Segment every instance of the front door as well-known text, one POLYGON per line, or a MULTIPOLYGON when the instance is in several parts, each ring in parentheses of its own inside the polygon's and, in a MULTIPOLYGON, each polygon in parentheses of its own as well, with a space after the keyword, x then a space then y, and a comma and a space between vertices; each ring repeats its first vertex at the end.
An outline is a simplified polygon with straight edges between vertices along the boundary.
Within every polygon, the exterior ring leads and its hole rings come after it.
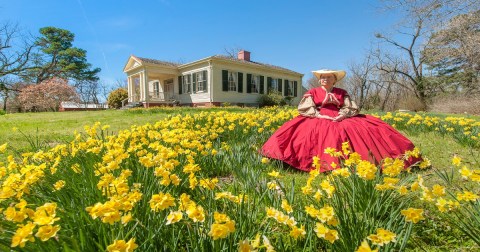
POLYGON ((169 79, 164 81, 164 87, 165 99, 168 100, 174 99, 173 84, 173 79, 169 79))

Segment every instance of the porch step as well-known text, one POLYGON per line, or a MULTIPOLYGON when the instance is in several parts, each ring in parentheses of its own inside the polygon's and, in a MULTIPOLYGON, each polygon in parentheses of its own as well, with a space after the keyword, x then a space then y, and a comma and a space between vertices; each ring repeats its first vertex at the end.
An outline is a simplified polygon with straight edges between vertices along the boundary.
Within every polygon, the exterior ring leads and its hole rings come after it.
POLYGON ((128 109, 140 107, 143 107, 143 104, 139 102, 131 102, 133 103, 129 103, 119 109, 128 109))

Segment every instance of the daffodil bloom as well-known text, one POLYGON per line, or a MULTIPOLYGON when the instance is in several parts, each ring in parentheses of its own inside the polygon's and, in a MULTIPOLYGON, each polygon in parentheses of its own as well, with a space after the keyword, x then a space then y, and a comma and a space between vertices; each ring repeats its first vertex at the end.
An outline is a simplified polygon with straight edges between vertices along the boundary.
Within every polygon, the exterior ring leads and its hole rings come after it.
POLYGON ((205 218, 205 215, 204 210, 202 206, 190 206, 186 211, 187 214, 189 218, 193 220, 195 222, 204 222, 205 218))
POLYGON ((372 250, 369 245, 367 241, 365 240, 364 240, 355 252, 378 252, 378 249, 372 250))
POLYGON ((478 195, 473 193, 469 191, 465 191, 462 193, 457 193, 457 199, 460 201, 476 201, 479 197, 478 195))
POLYGON ((40 227, 39 228, 36 234, 34 235, 39 238, 40 238, 41 241, 46 241, 51 238, 55 236, 58 231, 60 230, 60 226, 56 225, 57 226, 45 225, 40 227))
POLYGON ((335 241, 339 239, 338 231, 337 230, 329 229, 328 229, 327 233, 325 235, 325 239, 331 243, 333 244, 335 241))
POLYGON ((19 246, 22 248, 24 247, 26 242, 28 241, 32 242, 34 241, 34 237, 32 236, 33 232, 33 230, 36 226, 36 225, 30 222, 25 225, 20 225, 18 229, 16 231, 12 239, 11 247, 15 247, 19 246))
POLYGON ((115 240, 114 243, 108 246, 107 247, 107 251, 112 252, 131 252, 135 250, 138 246, 135 242, 135 238, 133 238, 128 241, 129 242, 125 242, 125 240, 115 240))
POLYGON ((65 182, 64 180, 60 180, 58 181, 53 185, 55 190, 56 191, 57 191, 61 189, 65 186, 65 182))
POLYGON ((300 226, 302 227, 293 226, 290 232, 290 236, 291 236, 295 239, 297 239, 305 237, 306 233, 304 225, 300 226))
POLYGON ((161 192, 162 193, 152 195, 152 197, 150 201, 149 201, 151 209, 156 212, 159 211, 160 211, 172 206, 175 206, 175 198, 174 198, 168 193, 165 194, 161 192))
POLYGON ((381 246, 388 244, 391 242, 396 242, 396 234, 387 230, 382 228, 378 228, 376 234, 373 234, 367 237, 367 239, 371 240, 373 244, 375 244, 381 246))
POLYGON ((438 197, 445 196, 446 192, 445 194, 445 187, 441 186, 442 185, 435 184, 432 188, 432 193, 436 196, 438 197))
POLYGON ((3 143, 5 144, 0 145, 0 153, 6 152, 5 151, 6 149, 8 144, 7 143, 3 143))
POLYGON ((167 217, 167 220, 166 225, 169 225, 177 222, 181 220, 183 216, 183 213, 180 211, 171 211, 167 217))
POLYGON ((292 207, 291 206, 286 199, 282 199, 282 203, 281 205, 282 209, 283 209, 288 213, 292 213, 293 211, 292 207))
POLYGON ((469 168, 468 170, 467 166, 463 166, 459 171, 462 176, 463 179, 469 179, 473 174, 473 173, 469 168))
POLYGON ((275 250, 273 246, 271 244, 268 238, 264 235, 262 236, 263 238, 263 245, 266 249, 267 252, 274 252, 275 250))
POLYGON ((460 166, 462 159, 459 157, 455 155, 452 159, 452 164, 456 166, 460 166))
POLYGON ((209 234, 215 240, 222 238, 226 238, 229 234, 235 231, 235 221, 231 220, 226 214, 215 212, 214 214, 214 218, 215 222, 212 225, 209 234))
POLYGON ((254 247, 251 245, 250 244, 250 243, 247 238, 246 240, 240 241, 239 243, 238 252, 252 252, 254 251, 254 247))
POLYGON ((280 178, 281 177, 279 172, 274 170, 269 173, 267 174, 270 176, 276 178, 280 178))
POLYGON ((277 181, 271 181, 267 183, 267 185, 268 189, 273 190, 279 190, 280 188, 276 182, 277 181))
POLYGON ((257 248, 261 245, 260 244, 261 235, 257 233, 257 234, 254 240, 252 240, 252 246, 253 248, 257 248))
POLYGON ((407 208, 409 209, 401 210, 401 214, 405 216, 407 222, 411 222, 416 223, 420 221, 425 219, 423 216, 423 209, 407 208))

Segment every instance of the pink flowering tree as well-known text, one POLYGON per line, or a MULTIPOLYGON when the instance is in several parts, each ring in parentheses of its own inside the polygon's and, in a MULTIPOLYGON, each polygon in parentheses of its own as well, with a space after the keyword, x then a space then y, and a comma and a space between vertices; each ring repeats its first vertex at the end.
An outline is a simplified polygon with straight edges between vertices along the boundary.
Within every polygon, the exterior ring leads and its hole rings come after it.
POLYGON ((58 78, 51 78, 40 83, 36 85, 30 85, 22 89, 18 97, 20 103, 24 111, 30 111, 34 112, 43 111, 58 111, 60 106, 61 102, 68 101, 74 101, 78 103, 79 99, 78 95, 73 87, 69 85, 67 80, 58 78))

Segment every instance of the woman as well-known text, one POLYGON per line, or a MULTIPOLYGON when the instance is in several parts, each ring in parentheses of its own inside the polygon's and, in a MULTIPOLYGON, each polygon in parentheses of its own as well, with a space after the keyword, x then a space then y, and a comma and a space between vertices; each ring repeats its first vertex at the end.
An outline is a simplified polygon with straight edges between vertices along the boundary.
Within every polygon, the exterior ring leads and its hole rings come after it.
MULTIPOLYGON (((338 164, 338 159, 325 153, 325 149, 330 147, 342 151, 342 142, 349 142, 352 151, 360 154, 362 159, 371 161, 377 164, 383 159, 388 157, 395 158, 414 148, 413 143, 392 127, 378 118, 368 115, 359 115, 357 106, 345 90, 333 86, 346 75, 345 71, 338 70, 319 70, 312 73, 319 79, 320 87, 314 88, 305 93, 298 107, 300 115, 281 126, 267 141, 262 148, 261 153, 268 157, 281 160, 300 170, 309 171, 313 169, 312 164, 314 155, 319 157, 321 162, 320 171, 322 172, 334 169, 334 164, 332 168, 332 163, 338 164)), ((406 162, 406 166, 412 165, 416 160, 411 159, 406 162)))

